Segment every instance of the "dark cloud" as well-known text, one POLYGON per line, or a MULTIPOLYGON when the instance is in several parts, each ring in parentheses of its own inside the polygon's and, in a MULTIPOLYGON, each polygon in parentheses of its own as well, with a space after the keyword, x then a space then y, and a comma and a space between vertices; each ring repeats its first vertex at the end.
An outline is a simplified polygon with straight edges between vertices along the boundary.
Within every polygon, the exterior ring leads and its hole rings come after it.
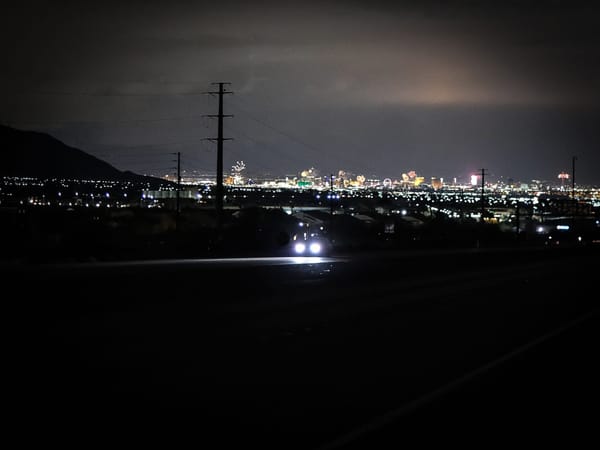
POLYGON ((201 149, 192 142, 212 132, 210 123, 203 129, 189 118, 213 112, 215 100, 198 95, 216 81, 230 81, 236 94, 226 104, 237 116, 228 125, 239 135, 230 146, 231 156, 273 170, 288 174, 315 164, 329 171, 350 166, 357 171, 380 171, 382 176, 397 176, 413 167, 426 175, 451 177, 486 163, 492 173, 526 179, 554 177, 575 153, 585 156, 591 164, 582 169, 581 181, 600 182, 594 168, 600 166, 595 150, 600 142, 591 124, 597 120, 600 89, 600 8, 591 2, 477 1, 444 2, 440 1, 388 2, 375 0, 368 2, 112 2, 25 2, 11 8, 3 18, 2 49, 9 62, 0 77, 2 100, 0 120, 11 124, 32 124, 93 152, 112 142, 112 159, 124 168, 139 155, 135 168, 144 167, 141 151, 118 160, 127 151, 119 142, 135 146, 158 144, 146 155, 175 149, 169 142, 190 141, 185 152, 202 151, 195 161, 210 165, 210 149, 201 149))

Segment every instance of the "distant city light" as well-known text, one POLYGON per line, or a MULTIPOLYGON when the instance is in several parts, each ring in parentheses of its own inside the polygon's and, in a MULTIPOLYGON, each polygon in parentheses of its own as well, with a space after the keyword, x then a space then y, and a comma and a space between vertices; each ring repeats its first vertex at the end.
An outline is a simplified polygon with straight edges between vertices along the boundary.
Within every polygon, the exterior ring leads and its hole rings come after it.
POLYGON ((476 185, 478 184, 478 178, 480 178, 476 175, 471 175, 471 185, 475 186, 476 185))

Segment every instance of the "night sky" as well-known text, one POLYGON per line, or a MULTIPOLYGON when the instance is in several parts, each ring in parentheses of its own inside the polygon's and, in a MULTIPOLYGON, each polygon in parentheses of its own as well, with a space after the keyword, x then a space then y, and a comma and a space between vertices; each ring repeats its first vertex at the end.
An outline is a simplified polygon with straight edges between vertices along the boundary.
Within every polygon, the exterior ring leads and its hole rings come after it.
POLYGON ((412 169, 427 179, 433 176, 464 181, 475 171, 485 167, 491 179, 557 181, 558 172, 571 170, 571 157, 577 156, 577 183, 600 185, 600 2, 554 1, 460 1, 251 2, 233 1, 189 2, 174 0, 167 2, 109 2, 22 1, 16 6, 4 6, 0 20, 3 61, 0 73, 0 122, 18 128, 45 131, 122 169, 157 175, 173 173, 173 152, 182 152, 182 168, 207 173, 216 170, 216 144, 201 139, 216 136, 216 121, 202 116, 217 113, 217 99, 203 93, 214 88, 211 82, 228 81, 234 94, 225 97, 225 112, 236 116, 225 121, 225 135, 235 139, 225 144, 225 170, 238 160, 245 160, 248 174, 294 175, 313 166, 325 175, 342 169, 359 175, 397 178, 412 169))

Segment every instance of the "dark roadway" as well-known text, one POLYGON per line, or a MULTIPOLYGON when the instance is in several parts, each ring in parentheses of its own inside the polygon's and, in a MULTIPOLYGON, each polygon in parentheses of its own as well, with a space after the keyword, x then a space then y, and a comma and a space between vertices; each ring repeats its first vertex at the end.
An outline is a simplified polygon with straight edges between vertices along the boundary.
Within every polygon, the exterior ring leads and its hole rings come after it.
POLYGON ((210 449, 253 447, 264 449, 396 448, 410 440, 426 443, 440 439, 455 444, 471 441, 481 448, 498 441, 548 443, 598 440, 599 407, 598 330, 598 248, 475 250, 364 253, 297 264, 299 260, 273 259, 198 262, 194 260, 133 263, 3 267, 5 318, 8 326, 7 405, 10 429, 26 442, 52 442, 81 447, 91 444, 147 444, 184 442, 210 449))

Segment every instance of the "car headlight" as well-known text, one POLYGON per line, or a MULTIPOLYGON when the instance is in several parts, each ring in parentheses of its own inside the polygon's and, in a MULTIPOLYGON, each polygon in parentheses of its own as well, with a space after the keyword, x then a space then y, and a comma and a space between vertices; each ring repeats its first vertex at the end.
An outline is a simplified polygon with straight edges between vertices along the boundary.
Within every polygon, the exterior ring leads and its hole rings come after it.
POLYGON ((300 242, 299 242, 295 244, 294 248, 296 252, 296 253, 300 254, 304 253, 306 249, 306 245, 304 243, 300 242))
POLYGON ((309 247, 310 251, 312 254, 316 254, 320 253, 322 249, 321 244, 317 242, 312 242, 309 247))

